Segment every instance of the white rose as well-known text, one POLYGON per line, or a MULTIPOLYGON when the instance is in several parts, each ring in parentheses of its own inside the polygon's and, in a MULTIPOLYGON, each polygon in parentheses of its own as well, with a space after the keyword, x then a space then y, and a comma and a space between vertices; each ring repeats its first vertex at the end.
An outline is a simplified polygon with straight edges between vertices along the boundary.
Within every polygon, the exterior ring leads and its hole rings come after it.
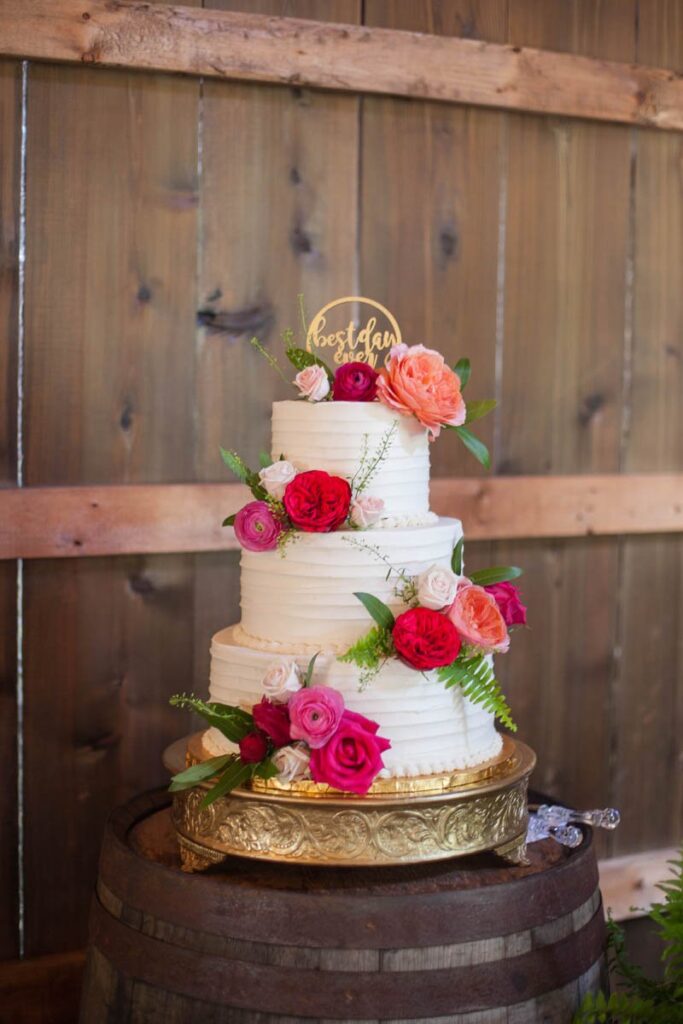
POLYGON ((265 489, 269 495, 278 501, 282 499, 287 485, 296 475, 296 470, 292 464, 285 460, 280 460, 259 471, 259 478, 265 489))
POLYGON ((305 743, 297 742, 297 743, 279 748, 272 756, 271 760, 278 770, 278 779, 283 782, 294 782, 304 777, 307 772, 310 760, 310 753, 305 743))
POLYGON ((418 601, 421 606, 434 610, 440 610, 449 605, 453 602, 461 578, 446 567, 434 564, 418 576, 415 581, 418 601))
POLYGON ((360 528, 366 528, 371 526, 378 522, 382 515, 384 508, 384 502, 382 498, 369 497, 361 497, 352 502, 350 512, 350 520, 353 525, 360 528))
POLYGON ((300 671, 295 661, 288 658, 283 658, 275 661, 271 664, 262 680, 262 687, 268 699, 275 703, 286 703, 291 695, 299 690, 302 685, 300 671))
POLYGON ((326 372, 322 366, 312 365, 297 373, 294 382, 302 396, 313 402, 321 401, 329 394, 330 388, 329 380, 326 372))

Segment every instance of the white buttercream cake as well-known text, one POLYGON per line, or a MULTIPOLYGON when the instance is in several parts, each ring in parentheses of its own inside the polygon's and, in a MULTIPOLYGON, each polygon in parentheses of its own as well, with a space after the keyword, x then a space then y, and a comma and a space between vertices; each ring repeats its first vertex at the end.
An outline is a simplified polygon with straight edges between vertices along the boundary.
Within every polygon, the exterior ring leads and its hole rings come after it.
MULTIPOLYGON (((338 661, 338 656, 368 631, 371 622, 355 591, 371 592, 397 612, 401 607, 394 578, 388 578, 388 565, 399 567, 412 577, 435 564, 449 565, 453 547, 463 533, 459 520, 438 517, 429 510, 429 444, 426 431, 417 422, 378 403, 285 401, 273 404, 273 458, 283 456, 299 470, 320 469, 351 479, 359 468, 363 450, 374 447, 393 426, 391 447, 366 493, 384 500, 384 517, 370 530, 343 529, 332 533, 300 533, 282 551, 241 552, 241 623, 222 630, 212 639, 211 654, 210 701, 250 708, 263 697, 262 678, 275 657, 288 654, 304 669, 313 653, 319 652, 315 674, 316 684, 332 686, 343 694, 346 707, 379 723, 380 734, 391 739, 391 748, 384 753, 385 775, 406 776, 453 770, 474 766, 497 755, 503 745, 491 713, 465 699, 460 688, 446 689, 433 672, 422 672, 391 658, 366 687, 360 687, 358 667, 338 661)), ((209 729, 203 745, 213 756, 237 749, 217 730, 209 729)))

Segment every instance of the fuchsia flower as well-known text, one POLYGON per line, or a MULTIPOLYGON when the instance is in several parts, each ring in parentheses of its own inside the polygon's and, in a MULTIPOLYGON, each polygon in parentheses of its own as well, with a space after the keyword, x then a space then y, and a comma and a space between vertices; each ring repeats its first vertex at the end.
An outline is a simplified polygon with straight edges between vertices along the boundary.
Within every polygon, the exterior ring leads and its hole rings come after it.
POLYGON ((518 587, 510 582, 502 582, 489 585, 484 588, 495 600, 501 614, 507 626, 518 625, 527 625, 527 608, 522 603, 518 587))
POLYGON ((268 743, 266 738, 262 732, 255 730, 246 735, 239 743, 240 759, 245 764, 257 764, 264 760, 267 754, 268 747, 268 743))
POLYGON ((336 371, 333 384, 333 400, 338 401, 363 402, 373 401, 377 394, 377 382, 379 375, 377 371, 367 363, 356 361, 341 365, 336 371))
POLYGON ((291 738, 305 741, 313 749, 319 748, 326 744, 338 728, 344 709, 344 699, 338 691, 324 686, 315 686, 299 690, 291 696, 288 705, 291 724, 291 738))
POLYGON ((325 745, 312 750, 310 765, 311 775, 314 781, 327 784, 337 789, 362 795, 367 793, 378 774, 384 767, 381 754, 391 746, 390 741, 377 735, 378 724, 357 713, 344 710, 337 729, 325 745))
POLYGON ((251 551, 266 551, 274 549, 282 532, 282 524, 278 521, 265 501, 251 501, 236 514, 234 526, 235 534, 242 547, 251 551))

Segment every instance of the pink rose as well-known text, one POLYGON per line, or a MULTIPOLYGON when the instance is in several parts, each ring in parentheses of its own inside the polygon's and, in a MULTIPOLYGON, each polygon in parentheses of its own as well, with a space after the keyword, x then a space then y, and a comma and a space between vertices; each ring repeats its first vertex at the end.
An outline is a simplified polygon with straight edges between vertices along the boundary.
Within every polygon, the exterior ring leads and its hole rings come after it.
POLYGON ((266 551, 276 548, 282 529, 281 523, 276 519, 267 503, 263 501, 252 501, 242 508, 236 515, 234 526, 235 534, 242 547, 251 551, 266 551))
POLYGON ((494 598, 507 626, 518 625, 527 625, 527 608, 522 603, 518 587, 510 582, 502 582, 487 586, 483 588, 494 598))
POLYGON ((494 597, 482 587, 467 581, 459 586, 453 604, 446 610, 446 614, 455 627, 462 641, 486 653, 498 652, 503 653, 509 649, 509 636, 505 622, 494 597))
POLYGON ((255 725, 267 735, 277 749, 291 742, 290 731, 290 724, 287 704, 276 704, 264 697, 255 705, 252 710, 255 725))
POLYGON ((303 740, 313 749, 321 747, 327 742, 337 729, 344 710, 344 701, 342 695, 336 690, 321 685, 301 689, 291 696, 288 705, 291 724, 291 738, 303 740))
POLYGON ((392 746, 388 740, 377 735, 378 724, 357 713, 345 710, 335 733, 325 745, 312 751, 310 766, 311 776, 314 781, 327 784, 338 790, 365 795, 378 775, 384 766, 381 754, 392 746))
POLYGON ((466 417, 466 406, 462 397, 459 377, 446 363, 440 354, 421 345, 409 346, 401 344, 393 348, 377 383, 377 396, 382 403, 402 413, 414 415, 423 426, 427 428, 432 439, 438 436, 443 425, 463 425, 466 417))
POLYGON ((376 497, 367 496, 358 498, 352 502, 350 510, 350 522, 355 526, 359 528, 366 528, 371 526, 378 522, 382 515, 384 508, 384 500, 376 497))
POLYGON ((330 390, 330 385, 327 374, 323 367, 315 365, 311 365, 296 374, 294 382, 301 395, 311 401, 316 402, 326 398, 330 390))

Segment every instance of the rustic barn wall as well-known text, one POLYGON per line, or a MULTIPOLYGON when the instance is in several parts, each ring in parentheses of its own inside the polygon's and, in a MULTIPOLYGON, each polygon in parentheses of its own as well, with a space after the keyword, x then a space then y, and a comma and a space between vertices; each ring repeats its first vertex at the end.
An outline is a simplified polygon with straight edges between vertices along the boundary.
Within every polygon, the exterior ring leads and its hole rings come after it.
MULTIPOLYGON (((25 163, 26 201, 25 330, 19 337, 18 256, 22 120, 21 66, 5 62, 0 71, 0 318, 7 342, 0 353, 0 485, 15 485, 19 450, 26 485, 224 480, 217 445, 230 443, 251 459, 267 445, 269 405, 284 389, 247 341, 254 334, 275 351, 281 329, 298 324, 297 293, 303 291, 309 310, 356 289, 390 305, 407 336, 474 359, 473 394, 501 398, 500 412, 483 427, 499 475, 683 470, 682 135, 398 99, 34 64, 27 68, 25 163), (17 443, 18 355, 26 395, 17 443)), ((23 566, 23 679, 17 689, 17 568, 0 562, 0 771, 0 906, 0 958, 19 953, 16 696, 23 689, 23 951, 30 956, 82 946, 103 820, 115 802, 164 780, 160 751, 188 725, 166 702, 173 691, 206 687, 208 637, 237 614, 237 555, 225 554, 26 561, 23 566)), ((513 654, 501 666, 522 734, 540 753, 536 785, 583 805, 616 801, 625 816, 613 850, 643 849, 677 842, 683 825, 681 772, 674 772, 683 724, 682 539, 670 536, 470 544, 469 565, 511 560, 522 564, 533 629, 516 634, 513 654)), ((683 70, 682 0, 233 0, 212 6, 505 41, 683 70)), ((433 450, 438 476, 478 475, 478 465, 445 438, 433 450)))

